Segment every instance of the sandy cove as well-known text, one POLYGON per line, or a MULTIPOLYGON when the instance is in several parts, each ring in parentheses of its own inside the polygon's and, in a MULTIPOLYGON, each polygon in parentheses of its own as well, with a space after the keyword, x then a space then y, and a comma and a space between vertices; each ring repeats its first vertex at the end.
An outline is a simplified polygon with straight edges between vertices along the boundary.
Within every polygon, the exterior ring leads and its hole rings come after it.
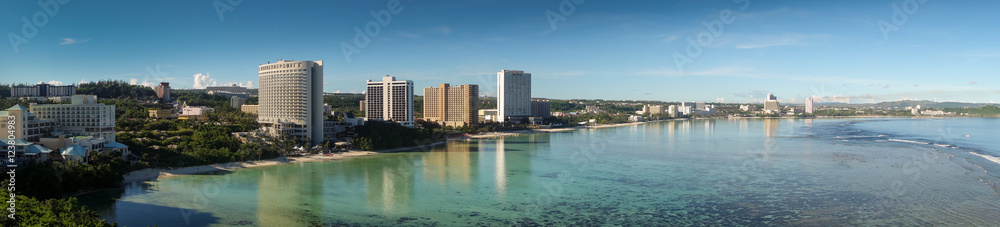
MULTIPOLYGON (((366 156, 382 153, 389 153, 415 149, 425 147, 431 147, 444 144, 446 142, 439 142, 427 145, 376 151, 352 151, 334 154, 330 156, 316 154, 293 157, 279 157, 274 159, 226 163, 186 167, 169 169, 153 168, 149 168, 130 172, 124 175, 123 183, 151 180, 223 170, 230 170, 244 168, 251 168, 262 167, 293 163, 335 160, 353 157, 366 156)), ((538 133, 546 133, 570 131, 584 129, 592 129, 629 126, 643 124, 649 122, 634 122, 627 123, 591 126, 580 126, 564 128, 546 129, 524 130, 508 132, 502 132, 486 133, 448 139, 451 140, 494 138, 498 137, 515 136, 523 134, 538 133)))
MULTIPOLYGON (((370 151, 352 151, 334 154, 330 156, 320 155, 307 155, 295 157, 281 157, 265 160, 248 161, 185 167, 171 169, 149 168, 130 172, 124 175, 124 183, 143 181, 202 173, 223 170, 230 170, 244 168, 251 168, 262 167, 293 163, 335 160, 353 157, 366 156, 382 153, 390 153, 426 147, 438 146, 446 142, 439 142, 437 143, 421 146, 382 150, 376 152, 370 151)), ((564 128, 524 130, 507 132, 502 132, 486 133, 448 139, 451 140, 494 138, 498 137, 515 136, 523 134, 561 132, 585 129, 594 129, 638 125, 647 123, 649 122, 634 122, 627 123, 591 126, 580 126, 564 128)))
POLYGON ((263 167, 284 164, 336 160, 355 157, 374 155, 382 153, 390 153, 435 146, 445 144, 445 142, 439 142, 430 144, 418 146, 375 151, 357 151, 355 150, 342 153, 336 153, 329 156, 318 154, 306 155, 294 157, 281 157, 265 160, 248 161, 185 167, 170 169, 149 168, 130 172, 124 175, 124 183, 150 180, 195 174, 214 171, 247 168, 263 167))
POLYGON ((281 157, 272 159, 264 160, 249 161, 207 165, 186 167, 170 169, 149 168, 130 172, 124 175, 124 183, 150 180, 208 172, 214 171, 261 167, 292 163, 321 161, 342 159, 352 157, 365 156, 377 154, 379 152, 363 151, 348 151, 350 152, 339 153, 328 156, 316 154, 317 155, 307 155, 296 157, 281 157))

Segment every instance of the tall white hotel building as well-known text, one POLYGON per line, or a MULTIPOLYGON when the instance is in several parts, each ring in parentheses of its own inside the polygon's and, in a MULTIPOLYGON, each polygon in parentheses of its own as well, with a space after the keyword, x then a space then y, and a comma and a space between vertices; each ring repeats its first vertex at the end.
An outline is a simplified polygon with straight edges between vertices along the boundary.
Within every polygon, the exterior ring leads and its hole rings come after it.
POLYGON ((501 70, 497 75, 498 106, 497 107, 498 121, 502 122, 510 120, 511 117, 518 118, 526 118, 531 116, 531 74, 516 70, 501 70))
POLYGON ((262 129, 269 135, 274 136, 283 134, 290 135, 302 140, 308 137, 313 145, 321 143, 324 139, 323 124, 324 120, 323 109, 323 61, 302 61, 280 60, 280 61, 259 66, 259 91, 258 122, 262 125, 262 129))
POLYGON ((365 102, 366 120, 375 120, 392 121, 408 127, 412 127, 414 123, 414 104, 413 97, 414 89, 412 80, 399 81, 394 77, 387 75, 380 81, 367 80, 367 89, 365 95, 366 99, 365 102))
POLYGON ((813 108, 814 102, 813 98, 809 97, 810 98, 806 98, 805 104, 805 108, 804 112, 810 114, 812 114, 814 111, 814 106, 813 108))

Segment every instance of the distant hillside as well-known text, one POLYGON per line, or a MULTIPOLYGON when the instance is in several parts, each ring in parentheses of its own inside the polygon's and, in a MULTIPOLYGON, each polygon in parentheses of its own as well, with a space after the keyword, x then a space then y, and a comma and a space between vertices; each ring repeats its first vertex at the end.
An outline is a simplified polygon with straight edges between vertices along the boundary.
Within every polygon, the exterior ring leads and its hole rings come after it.
POLYGON ((919 105, 923 108, 978 108, 988 105, 984 103, 974 103, 952 102, 938 102, 923 100, 904 100, 902 101, 895 101, 883 102, 872 104, 858 104, 836 103, 817 103, 816 106, 846 107, 863 108, 879 108, 883 109, 896 108, 904 108, 919 105))
POLYGON ((925 108, 977 108, 985 106, 986 104, 971 103, 955 102, 937 102, 922 100, 907 100, 903 101, 883 102, 875 104, 868 104, 874 107, 879 108, 902 108, 919 105, 925 108))

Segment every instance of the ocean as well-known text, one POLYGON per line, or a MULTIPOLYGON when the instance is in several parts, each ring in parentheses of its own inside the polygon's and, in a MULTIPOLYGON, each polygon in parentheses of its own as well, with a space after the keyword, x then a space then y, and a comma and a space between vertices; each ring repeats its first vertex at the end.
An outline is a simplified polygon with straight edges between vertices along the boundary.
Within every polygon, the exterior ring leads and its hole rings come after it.
POLYGON ((439 225, 561 225, 973 225, 1000 226, 1000 171, 999 119, 951 118, 946 119, 719 119, 664 121, 631 126, 524 135, 487 140, 453 141, 426 151, 392 153, 326 162, 300 163, 217 172, 125 184, 123 188, 80 196, 80 201, 110 221, 129 226, 194 226, 439 225))

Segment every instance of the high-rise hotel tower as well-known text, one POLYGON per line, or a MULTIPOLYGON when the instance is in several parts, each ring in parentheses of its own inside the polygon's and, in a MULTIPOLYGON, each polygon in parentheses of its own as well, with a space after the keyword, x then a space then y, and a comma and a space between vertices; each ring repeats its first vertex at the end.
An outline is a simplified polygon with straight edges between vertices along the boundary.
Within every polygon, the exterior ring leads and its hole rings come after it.
POLYGON ((518 118, 525 118, 530 117, 532 113, 531 108, 531 74, 516 70, 503 70, 497 73, 497 93, 498 104, 497 108, 498 114, 497 119, 501 122, 511 120, 511 117, 518 118))
POLYGON ((408 127, 413 126, 414 118, 413 81, 409 80, 401 81, 392 76, 386 75, 379 81, 367 80, 367 87, 365 95, 365 102, 366 120, 373 120, 392 121, 408 127))
POLYGON ((466 84, 455 86, 451 86, 447 83, 442 83, 439 88, 431 87, 424 88, 423 113, 425 120, 438 122, 447 126, 460 126, 477 124, 479 119, 478 114, 478 98, 479 92, 478 85, 466 84))
POLYGON ((294 136, 302 140, 310 138, 313 145, 323 142, 323 93, 322 89, 323 83, 323 61, 302 61, 282 60, 277 62, 259 66, 259 91, 258 122, 262 125, 262 129, 269 135, 274 136, 284 134, 294 136))

